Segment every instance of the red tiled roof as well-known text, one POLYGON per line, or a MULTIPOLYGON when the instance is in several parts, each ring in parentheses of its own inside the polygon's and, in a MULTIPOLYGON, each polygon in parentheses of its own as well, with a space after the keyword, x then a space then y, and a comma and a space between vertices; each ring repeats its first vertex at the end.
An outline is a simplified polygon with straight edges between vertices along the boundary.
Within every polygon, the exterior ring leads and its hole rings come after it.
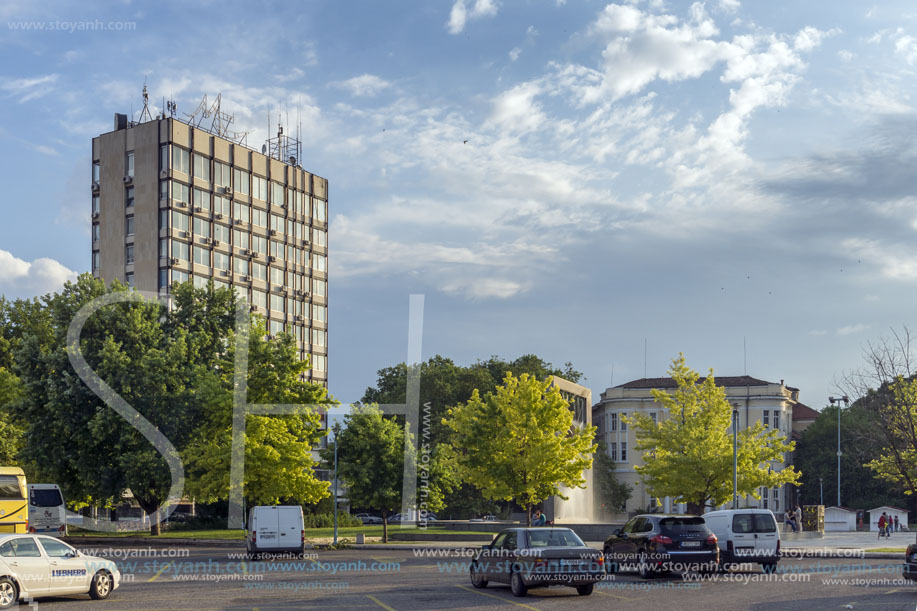
MULTIPOLYGON (((656 389, 677 388, 675 380, 670 377, 662 377, 660 378, 645 378, 634 380, 618 386, 614 388, 635 389, 656 389)), ((772 383, 749 376, 726 376, 724 377, 715 377, 716 385, 724 387, 764 386, 772 383)), ((698 380, 699 384, 705 381, 706 377, 700 377, 698 380)))
POLYGON ((814 420, 819 416, 819 412, 801 403, 796 403, 793 407, 792 420, 814 420))

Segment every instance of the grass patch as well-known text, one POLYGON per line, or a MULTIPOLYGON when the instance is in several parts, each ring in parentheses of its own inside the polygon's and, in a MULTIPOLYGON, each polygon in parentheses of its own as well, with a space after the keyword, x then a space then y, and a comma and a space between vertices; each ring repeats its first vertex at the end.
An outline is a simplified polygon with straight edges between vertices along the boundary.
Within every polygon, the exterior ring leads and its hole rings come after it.
POLYGON ((874 548, 863 550, 869 552, 894 553, 899 553, 903 555, 906 551, 906 548, 874 548))
MULTIPOLYGON (((133 537, 160 539, 197 539, 244 540, 246 531, 240 530, 217 529, 164 531, 157 537, 152 537, 148 529, 141 531, 111 533, 107 532, 99 532, 70 527, 69 532, 70 537, 97 537, 118 538, 133 537)), ((416 528, 402 529, 397 525, 389 525, 389 535, 402 532, 444 535, 465 534, 491 534, 478 531, 459 531, 442 528, 430 528, 422 529, 416 528)), ((380 525, 367 525, 356 527, 339 527, 338 532, 339 538, 343 537, 354 538, 357 534, 362 533, 369 537, 382 537, 384 528, 380 525)), ((334 536, 334 528, 312 528, 304 530, 306 539, 319 538, 329 538, 334 536)))

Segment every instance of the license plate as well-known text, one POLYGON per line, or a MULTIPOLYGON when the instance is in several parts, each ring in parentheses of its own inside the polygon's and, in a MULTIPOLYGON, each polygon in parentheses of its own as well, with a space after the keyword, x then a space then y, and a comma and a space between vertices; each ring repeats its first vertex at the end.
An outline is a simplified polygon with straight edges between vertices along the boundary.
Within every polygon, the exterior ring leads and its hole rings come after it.
POLYGON ((276 539, 276 533, 262 533, 259 538, 264 540, 269 539, 276 539))
POLYGON ((700 541, 685 541, 681 543, 683 547, 700 547, 701 543, 700 541))

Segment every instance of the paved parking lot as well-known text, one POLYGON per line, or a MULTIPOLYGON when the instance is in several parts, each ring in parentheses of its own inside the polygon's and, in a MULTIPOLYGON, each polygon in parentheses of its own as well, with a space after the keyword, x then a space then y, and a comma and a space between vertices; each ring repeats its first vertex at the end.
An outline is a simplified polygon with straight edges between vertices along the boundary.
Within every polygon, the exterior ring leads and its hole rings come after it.
POLYGON ((780 574, 768 577, 757 570, 714 576, 715 581, 691 582, 675 574, 643 581, 634 575, 617 575, 599 585, 592 596, 580 598, 572 588, 535 588, 524 598, 515 598, 506 586, 496 585, 477 591, 469 583, 465 557, 424 557, 412 550, 348 550, 320 552, 308 560, 282 559, 251 563, 235 557, 236 551, 220 548, 155 549, 156 557, 131 555, 131 548, 106 550, 105 555, 118 561, 127 580, 106 602, 80 597, 39 600, 39 609, 67 611, 72 609, 141 611, 242 609, 253 610, 308 609, 415 611, 430 609, 605 609, 774 609, 807 611, 844 608, 912 611, 917 603, 917 585, 896 583, 901 564, 893 560, 817 559, 782 561, 780 574))

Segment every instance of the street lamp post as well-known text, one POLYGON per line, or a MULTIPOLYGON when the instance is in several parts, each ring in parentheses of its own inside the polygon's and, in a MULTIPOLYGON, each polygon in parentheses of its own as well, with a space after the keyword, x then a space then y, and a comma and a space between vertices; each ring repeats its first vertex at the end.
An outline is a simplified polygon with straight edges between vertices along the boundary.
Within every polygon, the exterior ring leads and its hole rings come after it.
POLYGON ((738 408, 733 405, 733 426, 734 448, 734 461, 733 468, 734 466, 733 489, 733 509, 737 509, 738 500, 737 493, 737 434, 738 412, 738 408))
POLYGON ((334 502, 334 529, 333 542, 336 547, 338 541, 338 460, 338 443, 339 427, 335 427, 334 446, 334 484, 333 488, 334 502))
POLYGON ((841 449, 840 422, 841 424, 841 402, 843 401, 845 405, 848 405, 848 396, 845 395, 841 397, 829 397, 828 400, 833 406, 836 402, 838 411, 837 418, 837 506, 841 507, 841 458, 842 454, 841 449))
POLYGON ((823 478, 819 477, 820 487, 820 505, 824 505, 823 498, 823 478))

